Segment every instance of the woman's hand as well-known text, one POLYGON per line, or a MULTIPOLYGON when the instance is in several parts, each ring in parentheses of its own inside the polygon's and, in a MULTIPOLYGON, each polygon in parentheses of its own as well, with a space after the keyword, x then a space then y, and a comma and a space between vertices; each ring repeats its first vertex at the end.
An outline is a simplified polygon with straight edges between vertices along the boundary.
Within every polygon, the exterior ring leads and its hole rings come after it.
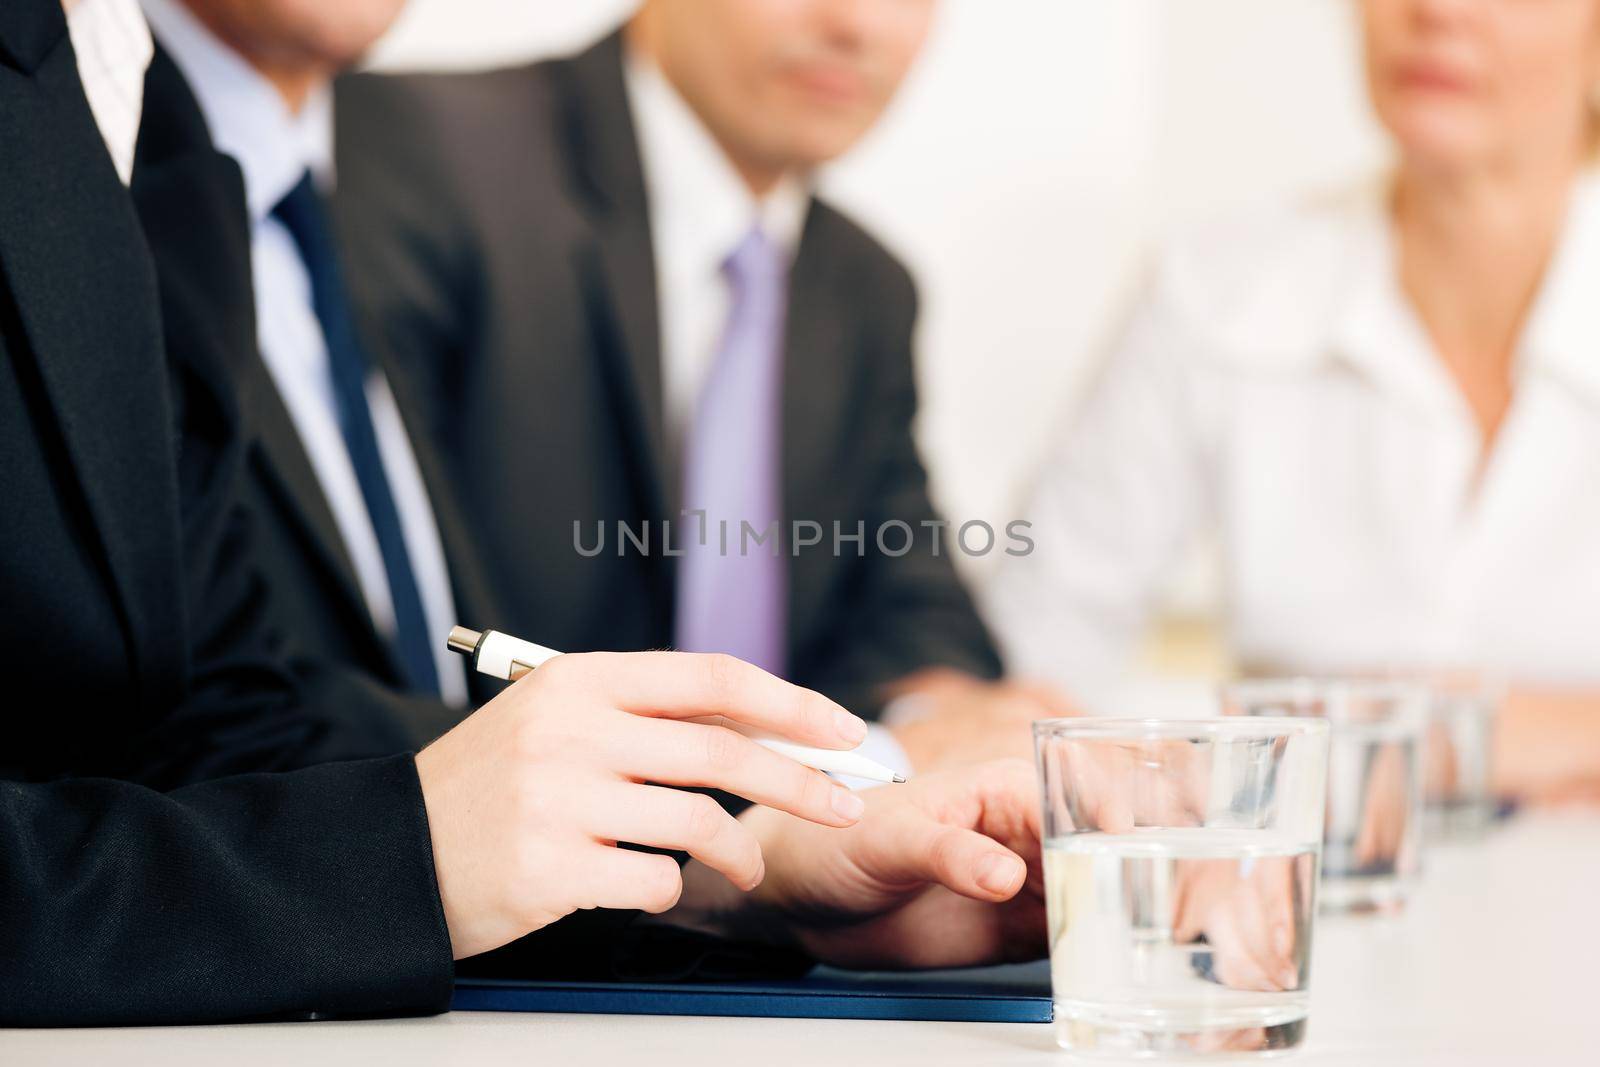
POLYGON ((1492 766, 1494 794, 1526 803, 1538 804, 1585 796, 1600 797, 1600 693, 1592 691, 1564 691, 1515 688, 1509 692, 1497 720, 1492 766))
POLYGON ((866 737, 866 723, 830 701, 728 656, 663 653, 561 655, 518 682, 416 756, 431 834, 440 893, 456 959, 488 951, 582 908, 668 910, 683 890, 679 867, 672 857, 615 848, 618 841, 688 852, 696 861, 745 891, 762 882, 764 863, 759 837, 708 797, 663 785, 717 788, 788 813, 797 825, 851 826, 861 816, 863 800, 823 774, 772 752, 730 729, 681 720, 718 714, 805 744, 834 749, 849 749, 866 737))

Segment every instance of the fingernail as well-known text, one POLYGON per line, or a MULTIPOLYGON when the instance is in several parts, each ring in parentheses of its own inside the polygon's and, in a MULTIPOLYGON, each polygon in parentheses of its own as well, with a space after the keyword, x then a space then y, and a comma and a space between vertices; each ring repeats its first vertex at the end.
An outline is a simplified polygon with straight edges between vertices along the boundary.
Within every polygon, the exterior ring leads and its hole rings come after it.
POLYGON ((748 891, 753 890, 761 884, 765 876, 765 867, 764 860, 757 872, 745 888, 748 891))
POLYGON ((1017 861, 1011 857, 1000 855, 991 855, 981 860, 977 872, 977 881, 980 886, 991 893, 999 894, 1009 892, 1018 881, 1019 873, 1017 861))
POLYGON ((835 711, 836 732, 845 740, 853 744, 858 744, 866 738, 868 731, 866 722, 841 708, 835 711))
POLYGON ((834 789, 831 803, 832 809, 839 817, 852 821, 859 819, 863 812, 865 805, 862 798, 850 790, 842 787, 834 789))
POLYGON ((1299 982, 1299 969, 1291 965, 1285 965, 1279 975, 1279 982, 1282 989, 1287 990, 1297 989, 1299 982))

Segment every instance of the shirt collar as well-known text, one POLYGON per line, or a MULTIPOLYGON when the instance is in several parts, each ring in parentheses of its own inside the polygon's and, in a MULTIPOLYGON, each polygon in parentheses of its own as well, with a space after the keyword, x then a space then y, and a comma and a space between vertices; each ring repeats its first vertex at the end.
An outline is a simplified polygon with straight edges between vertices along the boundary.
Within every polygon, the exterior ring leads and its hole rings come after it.
POLYGON ((1600 173, 1590 169, 1579 180, 1574 189, 1562 235, 1532 311, 1519 354, 1518 375, 1548 375, 1586 394, 1600 404, 1600 205, 1600 173))
POLYGON ((798 245, 810 201, 809 183, 799 175, 786 175, 771 192, 758 200, 750 191, 711 134, 654 63, 629 50, 624 63, 624 81, 639 143, 654 235, 670 263, 694 263, 694 269, 718 269, 755 224, 771 239, 792 256, 798 245))
POLYGON ((141 0, 154 32, 187 78, 198 100, 218 150, 232 156, 241 167, 252 224, 261 222, 309 169, 324 187, 332 183, 333 171, 332 93, 327 85, 314 90, 298 114, 291 113, 277 90, 242 57, 219 40, 177 0, 141 0))
MULTIPOLYGON (((1373 183, 1356 220, 1355 238, 1346 285, 1335 316, 1333 355, 1416 399, 1432 403, 1462 403, 1425 329, 1401 292, 1393 232, 1386 205, 1386 183, 1373 183)), ((1518 344, 1512 375, 1518 384, 1536 377, 1554 381, 1600 402, 1600 301, 1594 296, 1600 273, 1600 173, 1589 169, 1575 182, 1561 234, 1518 344)))
POLYGON ((143 104, 143 91, 146 72, 154 53, 149 27, 140 13, 137 0, 81 0, 67 11, 67 23, 86 97, 113 162, 124 184, 131 180, 143 104))
POLYGON ((1418 315, 1404 294, 1399 275, 1399 259, 1388 209, 1388 181, 1366 182, 1354 196, 1348 218, 1350 244, 1336 292, 1329 357, 1345 363, 1377 385, 1424 408, 1460 416, 1466 405, 1418 315))

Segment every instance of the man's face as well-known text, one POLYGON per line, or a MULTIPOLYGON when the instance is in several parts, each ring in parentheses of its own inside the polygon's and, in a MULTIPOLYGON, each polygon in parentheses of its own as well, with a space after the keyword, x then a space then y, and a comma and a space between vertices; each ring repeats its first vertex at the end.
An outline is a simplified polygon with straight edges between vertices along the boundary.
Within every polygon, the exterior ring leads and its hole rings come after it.
POLYGON ((934 0, 648 0, 657 59, 663 70, 729 152, 776 170, 803 169, 828 161, 846 151, 875 123, 898 88, 926 38, 933 14, 934 0))
POLYGON ((184 0, 188 7, 220 38, 249 59, 263 65, 319 68, 337 72, 355 63, 392 24, 406 0, 184 0))

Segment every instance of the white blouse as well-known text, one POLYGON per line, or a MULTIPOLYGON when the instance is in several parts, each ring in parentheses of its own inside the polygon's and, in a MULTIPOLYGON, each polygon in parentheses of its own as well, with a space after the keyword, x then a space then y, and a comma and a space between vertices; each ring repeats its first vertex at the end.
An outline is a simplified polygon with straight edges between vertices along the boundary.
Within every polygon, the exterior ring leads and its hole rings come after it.
POLYGON ((1564 234, 1516 353, 1513 405, 1480 472, 1483 442, 1471 412, 1398 286, 1389 226, 1377 186, 1210 227, 1169 249, 1103 377, 1045 469, 1029 509, 1036 547, 1032 555, 1006 561, 985 602, 1014 672, 1092 691, 1124 672, 1171 566, 1197 532, 1208 528, 1223 552, 1226 635, 1238 660, 1276 670, 1328 671, 1452 665, 1553 684, 1600 685, 1600 178, 1589 176, 1575 189, 1564 234))

